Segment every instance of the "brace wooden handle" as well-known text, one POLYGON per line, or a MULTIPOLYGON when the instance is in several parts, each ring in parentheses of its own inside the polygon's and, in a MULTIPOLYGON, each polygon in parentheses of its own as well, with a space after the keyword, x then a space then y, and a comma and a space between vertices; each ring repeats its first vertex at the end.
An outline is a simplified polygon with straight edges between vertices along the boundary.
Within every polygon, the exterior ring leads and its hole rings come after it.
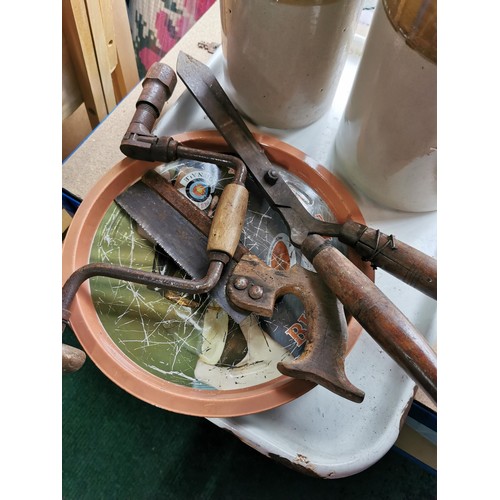
POLYGON ((377 288, 373 282, 356 267, 338 250, 325 242, 321 236, 311 235, 304 240, 302 251, 331 290, 345 307, 374 339, 436 403, 437 399, 437 356, 426 340, 392 302, 377 288))
POLYGON ((211 225, 207 247, 208 252, 213 251, 223 252, 232 257, 238 245, 245 218, 249 196, 248 192, 244 186, 235 183, 226 185, 221 196, 211 225))
POLYGON ((62 373, 72 373, 78 371, 83 365, 86 359, 86 355, 84 351, 69 345, 62 344, 62 373))
POLYGON ((348 221, 343 224, 339 237, 340 241, 356 249, 361 256, 372 263, 375 267, 379 267, 389 273, 432 298, 437 299, 437 260, 410 246, 369 227, 352 221, 348 221))

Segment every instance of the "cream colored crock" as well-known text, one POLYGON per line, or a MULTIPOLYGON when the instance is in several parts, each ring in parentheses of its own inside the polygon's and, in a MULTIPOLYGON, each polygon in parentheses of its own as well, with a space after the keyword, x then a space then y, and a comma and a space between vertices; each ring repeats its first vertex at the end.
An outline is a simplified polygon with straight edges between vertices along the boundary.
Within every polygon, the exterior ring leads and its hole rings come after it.
POLYGON ((243 114, 257 125, 285 129, 303 127, 319 119, 330 108, 346 60, 348 47, 353 38, 362 4, 360 0, 221 0, 222 44, 224 60, 224 76, 228 85, 227 94, 243 114))
POLYGON ((406 1, 382 0, 377 6, 355 81, 338 130, 335 145, 335 171, 356 188, 378 203, 393 209, 415 212, 434 211, 437 207, 437 102, 436 1, 410 0, 406 1))

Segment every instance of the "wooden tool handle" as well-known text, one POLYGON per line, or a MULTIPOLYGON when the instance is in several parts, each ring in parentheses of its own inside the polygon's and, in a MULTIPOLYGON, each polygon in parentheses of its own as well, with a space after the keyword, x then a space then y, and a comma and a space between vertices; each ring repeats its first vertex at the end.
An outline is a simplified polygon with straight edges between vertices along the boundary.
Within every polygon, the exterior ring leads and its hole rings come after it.
POLYGON ((344 306, 374 339, 405 371, 429 396, 433 401, 437 402, 437 356, 425 339, 402 313, 375 285, 371 280, 356 267, 337 249, 325 242, 321 236, 311 235, 306 238, 302 247, 304 254, 310 261, 331 290, 344 306))
POLYGON ((245 218, 247 207, 249 194, 245 187, 241 185, 232 183, 226 186, 223 191, 218 204, 210 229, 207 247, 208 251, 224 252, 232 257, 238 245, 245 218))
POLYGON ((340 241, 356 249, 363 259, 371 262, 374 267, 378 267, 393 275, 432 298, 437 299, 437 260, 414 248, 397 240, 392 236, 388 236, 378 231, 353 221, 348 221, 343 224, 339 237, 340 241))
POLYGON ((83 365, 86 359, 86 355, 84 351, 69 345, 62 344, 62 373, 72 373, 78 371, 83 365))
POLYGON ((353 385, 347 378, 344 367, 347 348, 347 323, 342 305, 335 299, 317 274, 297 266, 286 271, 271 268, 252 254, 245 254, 234 269, 227 286, 227 293, 230 300, 235 306, 265 317, 272 317, 276 299, 284 294, 292 294, 299 298, 304 306, 306 326, 302 331, 308 341, 301 356, 291 361, 278 363, 278 369, 285 375, 314 382, 341 396, 358 403, 364 399, 364 392, 353 385))

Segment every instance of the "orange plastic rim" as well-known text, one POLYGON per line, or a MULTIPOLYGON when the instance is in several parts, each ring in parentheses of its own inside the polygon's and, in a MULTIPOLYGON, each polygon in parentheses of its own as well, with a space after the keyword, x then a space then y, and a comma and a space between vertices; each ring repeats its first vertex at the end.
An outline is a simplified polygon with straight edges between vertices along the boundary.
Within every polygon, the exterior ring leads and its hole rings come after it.
MULTIPOLYGON (((157 377, 141 368, 121 351, 104 329, 95 310, 88 282, 81 286, 71 306, 71 327, 86 353, 106 376, 124 390, 141 400, 164 409, 184 414, 207 417, 226 417, 246 415, 271 409, 289 402, 311 390, 316 384, 284 376, 280 376, 268 382, 236 390, 202 390, 181 386, 157 377)), ((101 178, 84 199, 73 219, 63 246, 63 282, 76 270, 89 262, 90 249, 97 229, 104 215, 116 196, 139 179, 147 171, 160 165, 126 158, 118 163, 101 178)), ((271 136, 255 134, 256 138, 263 147, 271 161, 276 163, 297 176, 317 192, 340 223, 349 218, 364 224, 361 212, 348 190, 332 173, 297 149, 271 136)), ((187 146, 216 151, 229 151, 227 144, 217 131, 195 131, 174 136, 176 140, 187 146)), ((348 322, 348 351, 353 347, 363 329, 352 317, 348 322)), ((368 276, 374 280, 374 271, 354 251, 348 251, 348 258, 368 276)))

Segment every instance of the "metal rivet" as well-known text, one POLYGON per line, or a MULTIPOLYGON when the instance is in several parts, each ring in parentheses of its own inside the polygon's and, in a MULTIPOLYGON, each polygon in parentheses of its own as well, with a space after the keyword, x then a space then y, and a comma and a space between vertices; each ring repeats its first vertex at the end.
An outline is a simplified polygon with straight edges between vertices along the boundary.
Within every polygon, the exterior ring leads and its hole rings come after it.
POLYGON ((252 299, 256 300, 260 299, 263 295, 263 288, 257 285, 253 285, 249 288, 248 293, 249 295, 252 299))
POLYGON ((242 290, 246 289, 248 285, 248 281, 246 278, 242 277, 237 277, 234 281, 233 285, 236 289, 241 290, 242 290))
POLYGON ((265 178, 266 182, 272 185, 274 185, 277 181, 279 177, 279 174, 277 170, 273 169, 270 170, 265 173, 265 178))

